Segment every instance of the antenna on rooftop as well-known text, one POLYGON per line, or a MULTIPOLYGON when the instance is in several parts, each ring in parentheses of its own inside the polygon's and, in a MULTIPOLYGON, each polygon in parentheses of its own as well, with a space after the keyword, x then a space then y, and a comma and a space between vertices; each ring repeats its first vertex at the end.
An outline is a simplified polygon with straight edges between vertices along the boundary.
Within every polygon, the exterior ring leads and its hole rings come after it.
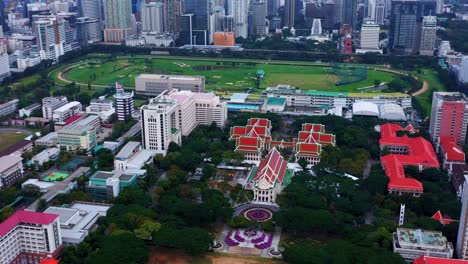
POLYGON ((399 226, 402 226, 404 223, 405 208, 405 204, 401 204, 400 209, 399 222, 399 226))

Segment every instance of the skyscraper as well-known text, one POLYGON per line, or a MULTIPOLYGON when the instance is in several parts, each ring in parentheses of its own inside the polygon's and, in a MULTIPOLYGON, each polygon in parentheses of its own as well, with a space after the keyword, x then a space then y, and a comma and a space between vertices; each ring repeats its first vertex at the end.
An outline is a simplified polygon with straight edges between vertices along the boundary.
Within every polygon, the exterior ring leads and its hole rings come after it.
POLYGON ((394 0, 392 4, 390 22, 389 45, 394 51, 409 54, 419 52, 421 36, 421 27, 423 16, 428 16, 435 13, 436 2, 427 0, 414 1, 394 0))
POLYGON ((313 21, 320 18, 323 29, 332 30, 334 26, 335 22, 335 12, 334 8, 337 1, 329 0, 321 2, 306 2, 305 9, 305 26, 309 28, 313 26, 313 21))
POLYGON ((283 22, 283 26, 289 28, 290 28, 294 27, 295 17, 295 8, 296 4, 295 0, 285 0, 284 13, 283 22))
POLYGON ((252 16, 251 25, 252 30, 251 32, 253 36, 259 36, 266 35, 268 32, 267 11, 267 4, 266 0, 253 0, 253 2, 251 2, 251 12, 252 16))
POLYGON ((458 234, 456 248, 457 254, 459 259, 468 260, 468 180, 465 175, 465 182, 463 188, 462 202, 461 213, 460 217, 458 234))
POLYGON ((103 14, 103 5, 102 0, 78 0, 77 7, 78 5, 78 12, 80 17, 87 17, 93 19, 103 20, 104 19, 103 14))
POLYGON ((322 34, 322 30, 321 19, 314 19, 313 22, 311 30, 311 36, 320 36, 322 34))
POLYGON ((267 10, 268 16, 273 16, 277 15, 279 7, 280 7, 280 0, 267 0, 267 10))
POLYGON ((364 20, 364 21, 361 28, 361 49, 372 50, 378 50, 379 48, 379 35, 380 29, 379 25, 378 25, 371 20, 370 19, 368 20, 364 20))
POLYGON ((180 16, 182 13, 182 1, 180 0, 163 0, 164 6, 164 21, 165 23, 164 28, 165 32, 176 33, 180 31, 180 16))
POLYGON ((132 30, 132 23, 131 19, 132 11, 131 0, 106 0, 104 8, 105 14, 105 20, 104 41, 114 43, 121 43, 124 39, 126 37, 131 34, 132 30))
POLYGON ((234 30, 236 37, 240 37, 247 38, 248 34, 248 16, 249 0, 228 0, 228 14, 233 17, 234 21, 234 30))
POLYGON ((385 8, 385 1, 383 0, 377 0, 376 4, 375 15, 375 22, 379 25, 384 25, 384 21, 386 17, 385 8))
POLYGON ((436 38, 437 24, 437 20, 435 16, 424 16, 423 19, 421 33, 421 39, 419 53, 421 55, 433 56, 435 47, 436 38))
POLYGON ((43 19, 33 22, 34 31, 36 36, 36 40, 40 55, 42 59, 52 60, 56 60, 65 53, 64 48, 66 35, 65 32, 65 21, 61 20, 60 21, 56 18, 57 19, 43 19))
POLYGON ((356 25, 357 13, 357 1, 355 0, 341 0, 343 1, 342 10, 343 13, 342 18, 342 22, 343 24, 347 24, 349 25, 354 29, 356 25))
POLYGON ((141 15, 142 31, 147 32, 156 32, 160 33, 164 31, 163 8, 163 4, 158 2, 153 2, 149 3, 142 4, 141 9, 141 15))
POLYGON ((464 94, 456 92, 434 92, 433 95, 432 106, 429 130, 429 133, 434 143, 438 142, 440 137, 447 137, 452 138, 454 142, 461 146, 465 144, 468 120, 468 104, 467 99, 464 94))
POLYGON ((184 15, 181 19, 181 36, 181 41, 186 44, 190 44, 191 43, 201 45, 205 45, 209 44, 210 40, 211 22, 210 24, 211 9, 210 0, 184 0, 184 9, 183 11, 184 15))

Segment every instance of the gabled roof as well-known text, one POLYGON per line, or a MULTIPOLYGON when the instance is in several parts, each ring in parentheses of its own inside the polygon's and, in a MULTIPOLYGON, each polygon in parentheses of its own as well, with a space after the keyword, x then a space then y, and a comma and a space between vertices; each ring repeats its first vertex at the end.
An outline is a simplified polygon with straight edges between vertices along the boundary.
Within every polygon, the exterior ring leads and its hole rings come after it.
POLYGON ((247 125, 254 126, 264 126, 268 128, 271 128, 271 121, 269 119, 261 118, 251 118, 250 120, 249 118, 247 125))
POLYGON ((407 126, 404 130, 400 125, 388 123, 380 126, 381 136, 379 143, 381 147, 386 146, 397 146, 404 147, 408 150, 408 155, 393 154, 387 155, 381 158, 382 165, 384 166, 386 175, 390 180, 387 188, 418 191, 423 191, 422 183, 414 179, 407 179, 404 172, 404 166, 421 166, 426 167, 439 168, 440 166, 432 144, 428 141, 421 137, 411 138, 406 135, 399 137, 396 135, 398 131, 406 130, 407 131, 415 131, 412 126, 407 126))
POLYGON ((440 210, 436 212, 431 218, 435 220, 440 222, 440 223, 444 225, 449 224, 453 222, 456 222, 457 220, 450 219, 448 218, 444 218, 440 210))
POLYGON ((256 175, 252 181, 257 185, 262 182, 263 183, 267 183, 266 189, 270 189, 275 187, 276 183, 281 184, 283 180, 285 172, 287 168, 287 163, 275 147, 270 150, 270 151, 266 157, 262 160, 257 171, 256 175))
POLYGON ((251 137, 241 136, 236 139, 236 150, 249 151, 260 151, 262 146, 262 142, 261 138, 255 137, 251 137))
POLYGON ((465 160, 465 154, 462 148, 455 143, 457 141, 453 138, 449 137, 440 137, 440 145, 444 154, 444 159, 450 161, 455 161, 464 162, 465 160))
POLYGON ((439 258, 422 255, 422 256, 418 258, 413 261, 413 264, 468 264, 468 260, 450 259, 443 258, 439 258))
POLYGON ((263 119, 251 118, 246 126, 235 126, 231 128, 230 136, 230 140, 236 139, 236 150, 245 151, 259 151, 267 144, 271 142, 271 121, 267 119, 263 119), (239 138, 243 138, 240 141, 239 138))
POLYGON ((325 132, 325 126, 322 124, 316 124, 308 123, 304 123, 302 126, 302 131, 313 132, 325 132))
POLYGON ((11 216, 1 223, 0 224, 0 237, 5 235, 16 226, 21 223, 45 225, 51 224, 53 221, 59 217, 59 215, 54 214, 24 211, 21 210, 16 212, 11 216))
POLYGON ((298 143, 296 149, 297 153, 299 156, 310 155, 320 155, 322 148, 322 147, 320 144, 316 143, 298 143))

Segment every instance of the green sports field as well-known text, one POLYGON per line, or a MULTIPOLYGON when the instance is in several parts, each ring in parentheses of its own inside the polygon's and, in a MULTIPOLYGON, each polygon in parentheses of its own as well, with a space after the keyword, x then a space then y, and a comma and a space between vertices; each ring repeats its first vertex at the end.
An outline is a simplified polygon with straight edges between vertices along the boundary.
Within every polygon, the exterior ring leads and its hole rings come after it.
POLYGON ((2 151, 13 145, 22 140, 26 138, 28 136, 20 132, 1 131, 0 134, 0 151, 2 151))
POLYGON ((265 70, 265 76, 260 82, 261 89, 279 84, 289 84, 302 89, 351 92, 356 92, 358 88, 372 86, 377 79, 383 82, 388 82, 395 78, 394 74, 371 70, 367 70, 367 79, 359 82, 340 86, 334 85, 341 79, 331 72, 331 68, 325 64, 319 66, 303 65, 284 65, 279 62, 266 61, 256 62, 235 62, 216 60, 211 61, 191 59, 179 59, 159 58, 137 59, 127 58, 110 61, 105 59, 89 61, 75 66, 63 73, 63 77, 69 81, 75 81, 76 83, 108 86, 118 82, 129 88, 135 86, 135 77, 143 73, 168 74, 198 75, 205 76, 208 90, 216 89, 230 91, 246 91, 247 88, 256 88, 256 70, 265 70))

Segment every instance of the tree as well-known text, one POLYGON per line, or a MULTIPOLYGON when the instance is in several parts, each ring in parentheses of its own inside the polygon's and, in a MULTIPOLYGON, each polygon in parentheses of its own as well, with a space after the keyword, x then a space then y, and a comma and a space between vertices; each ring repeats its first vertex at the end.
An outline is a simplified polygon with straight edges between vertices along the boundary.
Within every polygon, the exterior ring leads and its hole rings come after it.
POLYGON ((304 158, 300 158, 298 161, 298 163, 304 171, 306 170, 308 165, 308 161, 304 158))
POLYGON ((109 149, 103 148, 96 153, 98 164, 98 168, 99 170, 110 171, 113 169, 114 163, 114 154, 109 149))
POLYGON ((126 264, 130 263, 135 264, 146 263, 149 255, 149 250, 143 241, 130 232, 126 231, 120 231, 113 235, 107 236, 103 236, 98 243, 98 250, 93 252, 83 261, 88 264, 99 264, 103 263, 126 264))
POLYGON ((156 246, 161 246, 172 247, 182 249, 189 254, 194 256, 199 255, 207 251, 212 240, 212 237, 205 230, 198 228, 188 228, 176 229, 165 226, 163 226, 159 231, 155 233, 153 241, 156 246))
POLYGON ((381 83, 381 81, 379 80, 374 80, 373 85, 374 83, 374 87, 378 87, 381 83))
POLYGON ((160 223, 149 220, 145 220, 141 226, 137 229, 134 230, 135 235, 140 238, 148 240, 152 239, 152 234, 160 230, 161 226, 161 224, 160 223))

